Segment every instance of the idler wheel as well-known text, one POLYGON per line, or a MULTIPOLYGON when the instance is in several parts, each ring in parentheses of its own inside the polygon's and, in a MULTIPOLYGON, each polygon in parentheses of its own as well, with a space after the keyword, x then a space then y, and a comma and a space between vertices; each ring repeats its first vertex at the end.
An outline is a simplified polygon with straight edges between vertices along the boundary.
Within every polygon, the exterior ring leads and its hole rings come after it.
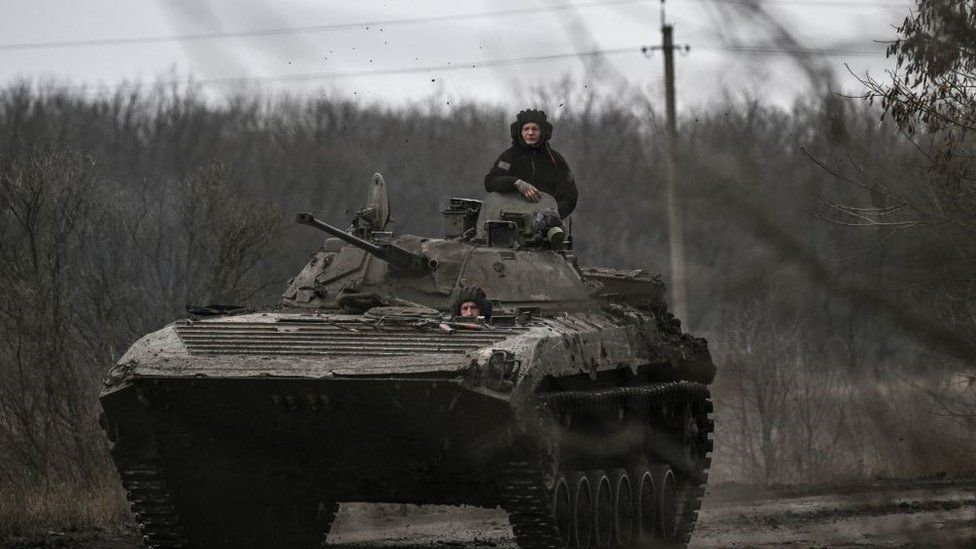
POLYGON ((573 514, 572 539, 572 546, 583 548, 592 546, 594 513, 591 486, 586 476, 577 470, 566 475, 566 480, 570 490, 573 514))
POLYGON ((633 478, 635 492, 634 497, 636 525, 634 536, 641 542, 648 542, 656 536, 658 519, 658 500, 654 478, 649 470, 641 468, 634 471, 633 478))
POLYGON ((593 521, 593 527, 594 537, 593 542, 596 547, 609 547, 612 541, 613 535, 614 510, 610 480, 602 470, 590 471, 588 476, 593 495, 594 508, 593 521))
POLYGON ((564 476, 560 476, 557 481, 553 489, 553 512, 562 542, 562 547, 569 548, 572 540, 573 526, 573 500, 569 486, 564 476))
POLYGON ((625 469, 613 469, 609 474, 613 507, 613 542, 618 545, 626 545, 631 543, 634 533, 634 519, 635 513, 633 493, 629 475, 625 469))
POLYGON ((653 468, 655 484, 658 488, 659 521, 658 522, 660 539, 670 542, 676 541, 677 537, 677 484, 674 472, 669 465, 660 465, 653 468))

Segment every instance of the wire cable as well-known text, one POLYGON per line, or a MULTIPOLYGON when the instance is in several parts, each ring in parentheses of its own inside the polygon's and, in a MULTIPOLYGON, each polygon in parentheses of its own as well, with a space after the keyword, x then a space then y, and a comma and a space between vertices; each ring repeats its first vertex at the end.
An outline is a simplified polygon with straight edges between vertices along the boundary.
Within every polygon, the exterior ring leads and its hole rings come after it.
POLYGON ((695 0, 697 1, 719 3, 751 5, 758 4, 764 7, 783 5, 810 6, 815 7, 838 8, 853 7, 862 8, 866 7, 873 8, 883 8, 885 7, 909 9, 914 5, 910 2, 893 0, 890 1, 882 0, 778 0, 772 1, 766 0, 695 0))
MULTIPOLYGON (((71 91, 125 90, 157 86, 179 85, 185 83, 205 85, 227 85, 276 82, 292 82, 410 74, 429 72, 433 73, 449 71, 468 70, 562 60, 572 58, 588 58, 626 53, 643 54, 660 49, 659 45, 649 46, 637 46, 595 50, 584 52, 564 53, 444 64, 386 69, 373 69, 353 71, 317 72, 282 75, 263 75, 221 77, 181 80, 172 79, 147 82, 129 82, 112 85, 82 84, 78 85, 48 86, 46 90, 71 91)), ((786 55, 791 56, 800 55, 876 57, 885 57, 884 50, 862 50, 846 48, 791 48, 762 45, 742 45, 702 44, 690 46, 690 51, 701 49, 733 52, 738 54, 764 56, 786 55)))
POLYGON ((475 13, 431 16, 309 26, 260 29, 244 31, 212 32, 176 35, 73 40, 0 44, 0 50, 20 50, 121 45, 189 41, 313 33, 321 33, 347 30, 366 29, 373 27, 434 23, 525 14, 614 5, 639 3, 646 0, 598 0, 571 4, 533 8, 524 8, 475 13))
MULTIPOLYGON (((596 50, 592 51, 543 55, 469 62, 390 69, 375 69, 356 71, 332 72, 316 72, 286 75, 264 76, 241 76, 194 79, 192 83, 208 85, 225 85, 266 82, 291 81, 302 81, 326 79, 335 79, 389 75, 480 69, 501 66, 534 63, 572 58, 586 58, 625 53, 639 53, 642 49, 638 46, 631 47, 596 50)), ((109 88, 118 90, 161 85, 176 85, 187 82, 180 80, 168 80, 148 82, 134 82, 108 86, 85 84, 74 86, 52 86, 51 89, 81 91, 109 88)))
POLYGON ((842 48, 816 48, 749 45, 742 45, 702 44, 704 45, 693 46, 692 49, 713 50, 720 50, 749 55, 766 56, 789 55, 805 55, 831 57, 886 57, 884 49, 872 50, 866 50, 842 48))
MULTIPOLYGON (((535 13, 627 4, 643 3, 643 0, 596 0, 565 5, 514 9, 468 14, 445 15, 309 26, 260 29, 241 31, 212 32, 189 34, 134 37, 27 42, 0 44, 0 51, 31 50, 159 43, 298 34, 321 33, 386 26, 434 23, 535 13)), ((876 0, 777 0, 773 2, 763 2, 764 5, 806 5, 818 7, 911 7, 907 2, 876 0)), ((684 0, 686 1, 709 2, 750 5, 754 0, 684 0)))

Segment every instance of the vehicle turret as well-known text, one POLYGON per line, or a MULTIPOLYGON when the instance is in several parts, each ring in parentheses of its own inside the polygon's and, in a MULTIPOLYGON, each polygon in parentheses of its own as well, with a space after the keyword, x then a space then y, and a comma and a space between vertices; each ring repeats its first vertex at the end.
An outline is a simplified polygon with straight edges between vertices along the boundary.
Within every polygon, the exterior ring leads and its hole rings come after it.
MULTIPOLYGON (((429 238, 410 235, 396 235, 375 222, 375 211, 390 211, 371 205, 355 214, 349 231, 345 231, 317 219, 310 213, 297 214, 296 221, 332 235, 291 282, 281 301, 283 307, 342 309, 359 313, 370 306, 415 304, 444 311, 451 291, 460 286, 480 286, 499 307, 514 314, 520 309, 577 310, 587 306, 592 292, 600 285, 585 280, 556 210, 555 200, 547 194, 538 202, 530 202, 516 193, 490 193, 484 201, 454 198, 444 212, 447 237, 429 238)), ((370 199, 372 204, 384 204, 382 177, 374 176, 374 190, 370 199)))

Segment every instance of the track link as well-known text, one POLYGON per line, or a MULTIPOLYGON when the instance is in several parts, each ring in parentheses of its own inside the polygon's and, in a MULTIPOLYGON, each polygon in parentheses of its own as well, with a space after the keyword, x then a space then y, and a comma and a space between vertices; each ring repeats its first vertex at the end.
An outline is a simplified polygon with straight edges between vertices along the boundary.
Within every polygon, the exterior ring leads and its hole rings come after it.
POLYGON ((512 529, 520 548, 533 549, 544 549, 564 547, 552 510, 549 490, 545 486, 542 474, 538 466, 528 461, 512 461, 507 464, 504 471, 506 481, 503 490, 504 507, 507 512, 512 529))
POLYGON ((188 542, 184 534, 179 515, 161 468, 154 461, 145 461, 124 467, 120 472, 124 488, 143 537, 143 541, 148 549, 182 549, 188 547, 188 542))

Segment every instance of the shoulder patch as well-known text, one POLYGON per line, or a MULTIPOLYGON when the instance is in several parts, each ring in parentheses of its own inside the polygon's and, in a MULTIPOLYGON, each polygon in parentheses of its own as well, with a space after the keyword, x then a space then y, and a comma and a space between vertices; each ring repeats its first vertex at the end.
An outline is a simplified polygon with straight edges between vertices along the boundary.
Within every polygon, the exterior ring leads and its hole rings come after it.
POLYGON ((503 160, 499 160, 497 164, 498 167, 506 171, 510 169, 511 165, 510 163, 503 160))

